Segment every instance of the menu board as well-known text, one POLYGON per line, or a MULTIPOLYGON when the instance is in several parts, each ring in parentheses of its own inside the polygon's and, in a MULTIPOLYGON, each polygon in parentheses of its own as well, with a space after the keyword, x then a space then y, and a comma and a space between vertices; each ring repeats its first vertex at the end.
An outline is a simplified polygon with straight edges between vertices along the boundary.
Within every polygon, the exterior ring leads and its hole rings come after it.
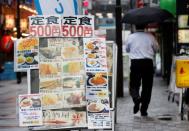
POLYGON ((87 104, 87 108, 88 128, 91 129, 98 129, 111 128, 110 107, 109 95, 108 86, 108 76, 107 61, 106 48, 105 39, 103 38, 84 38, 84 44, 85 64, 86 69, 87 85, 86 94, 87 104))
POLYGON ((22 71, 28 69, 37 69, 38 67, 38 63, 39 59, 38 54, 39 41, 38 38, 30 37, 26 38, 17 40, 15 44, 16 45, 15 56, 14 54, 15 58, 14 57, 15 61, 15 70, 18 71, 22 71))
POLYGON ((85 75, 84 58, 83 43, 77 38, 40 38, 39 43, 40 43, 39 48, 39 91, 42 96, 43 119, 44 125, 47 128, 66 127, 70 128, 77 127, 86 127, 86 106, 85 75))
POLYGON ((43 124, 42 121, 42 113, 41 100, 41 96, 38 94, 26 94, 24 95, 19 95, 19 125, 22 126, 39 126, 43 124))

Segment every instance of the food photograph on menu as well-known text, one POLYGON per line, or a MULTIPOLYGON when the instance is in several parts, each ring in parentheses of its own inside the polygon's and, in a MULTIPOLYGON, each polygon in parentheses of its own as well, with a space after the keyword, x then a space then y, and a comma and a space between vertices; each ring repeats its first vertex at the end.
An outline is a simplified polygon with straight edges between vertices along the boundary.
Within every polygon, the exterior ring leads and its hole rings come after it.
POLYGON ((95 99, 97 100, 92 99, 90 100, 89 98, 87 108, 88 113, 109 113, 110 112, 109 107, 109 101, 106 99, 102 100, 104 99, 95 99))
POLYGON ((60 91, 62 88, 62 80, 57 78, 58 79, 40 79, 39 86, 40 92, 45 91, 60 91))
POLYGON ((80 61, 71 61, 67 62, 64 62, 63 65, 63 75, 77 75, 84 74, 84 62, 80 61))
POLYGON ((83 51, 82 53, 83 49, 78 46, 71 46, 69 47, 63 47, 61 52, 63 60, 64 59, 65 60, 69 59, 67 60, 74 59, 79 59, 83 58, 83 51))
POLYGON ((81 76, 63 77, 63 89, 84 89, 85 87, 84 83, 85 85, 85 78, 82 74, 81 76))
POLYGON ((87 86, 107 86, 108 82, 107 73, 105 72, 87 72, 87 86))
POLYGON ((74 107, 81 107, 86 106, 86 101, 85 90, 79 90, 75 91, 69 91, 69 92, 67 91, 64 95, 65 99, 64 97, 65 101, 65 103, 64 103, 65 105, 64 106, 68 108, 71 107, 69 108, 74 107))
POLYGON ((55 47, 44 47, 39 49, 40 55, 39 56, 40 60, 46 61, 51 60, 56 61, 61 60, 61 48, 55 47))
POLYGON ((64 106, 63 102, 64 104, 64 94, 62 93, 54 93, 50 92, 52 93, 43 93, 42 96, 42 105, 43 109, 58 109, 63 107, 64 106))
POLYGON ((39 67, 39 74, 40 78, 47 78, 60 77, 61 75, 61 63, 49 62, 40 62, 39 67))

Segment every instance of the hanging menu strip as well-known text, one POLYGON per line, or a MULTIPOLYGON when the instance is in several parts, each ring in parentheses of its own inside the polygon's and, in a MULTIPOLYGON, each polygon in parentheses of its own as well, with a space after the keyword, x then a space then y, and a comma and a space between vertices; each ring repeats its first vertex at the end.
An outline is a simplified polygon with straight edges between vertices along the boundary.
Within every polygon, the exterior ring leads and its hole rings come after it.
POLYGON ((84 44, 85 64, 87 81, 86 86, 87 84, 86 94, 87 104, 87 108, 88 128, 91 129, 98 129, 111 128, 110 108, 109 93, 108 88, 107 63, 106 48, 105 39, 103 38, 84 38, 84 44))

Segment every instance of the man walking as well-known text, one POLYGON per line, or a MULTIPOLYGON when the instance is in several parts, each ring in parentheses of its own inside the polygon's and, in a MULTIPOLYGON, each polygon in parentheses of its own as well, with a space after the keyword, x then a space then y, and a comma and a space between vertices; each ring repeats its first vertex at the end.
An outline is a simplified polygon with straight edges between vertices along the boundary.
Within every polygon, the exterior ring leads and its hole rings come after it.
POLYGON ((146 116, 148 115, 147 110, 150 102, 152 90, 153 82, 153 73, 154 75, 153 60, 154 56, 158 49, 158 44, 153 35, 144 31, 145 27, 144 25, 136 25, 136 32, 129 35, 127 40, 126 43, 126 50, 129 54, 130 60, 131 58, 130 77, 130 84, 129 82, 130 88, 130 94, 133 100, 134 104, 133 113, 136 114, 140 109, 141 115, 142 116, 146 116), (142 90, 140 95, 140 88, 142 82, 142 90), (141 108, 140 106, 141 103, 141 108))

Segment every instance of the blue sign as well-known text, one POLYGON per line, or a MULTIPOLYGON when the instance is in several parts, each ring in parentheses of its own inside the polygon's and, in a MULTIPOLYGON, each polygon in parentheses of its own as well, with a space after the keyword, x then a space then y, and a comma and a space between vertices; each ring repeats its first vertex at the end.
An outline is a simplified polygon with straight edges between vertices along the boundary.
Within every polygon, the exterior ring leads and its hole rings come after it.
POLYGON ((34 0, 37 12, 38 12, 38 15, 58 15, 56 14, 61 15, 78 15, 78 0, 34 0))

